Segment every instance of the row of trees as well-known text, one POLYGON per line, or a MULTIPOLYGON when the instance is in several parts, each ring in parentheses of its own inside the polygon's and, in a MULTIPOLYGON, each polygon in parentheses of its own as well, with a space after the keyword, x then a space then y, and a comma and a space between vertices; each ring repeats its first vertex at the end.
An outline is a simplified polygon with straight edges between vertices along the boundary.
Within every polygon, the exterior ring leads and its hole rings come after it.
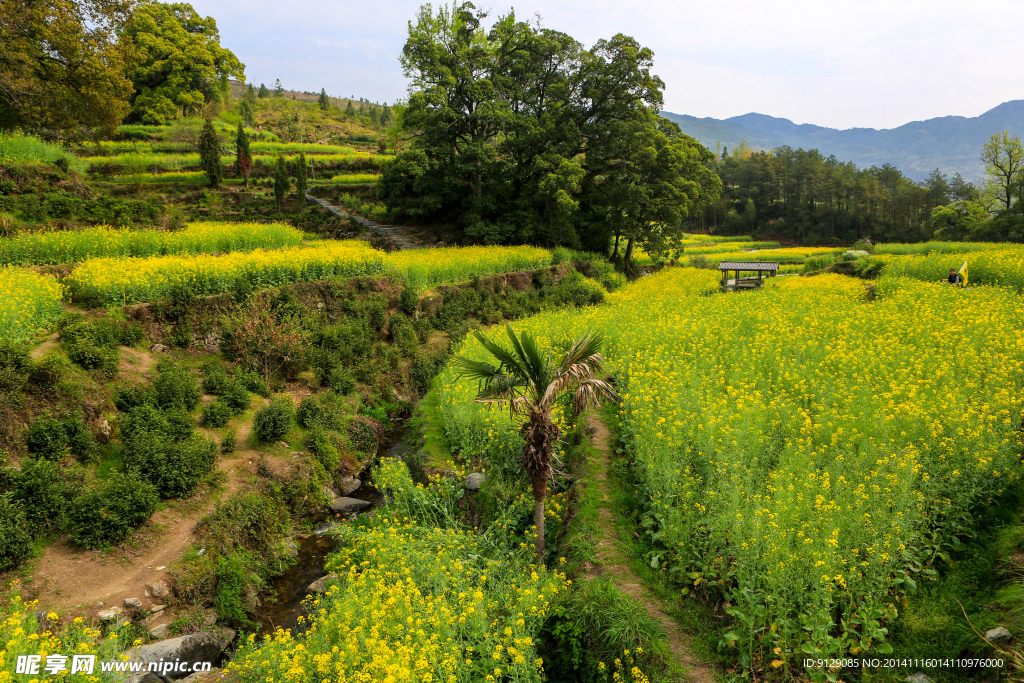
POLYGON ((215 20, 200 16, 189 3, 135 2, 131 0, 0 0, 0 127, 26 129, 56 137, 72 138, 96 132, 109 135, 125 119, 157 124, 184 115, 209 114, 227 100, 229 78, 244 78, 244 66, 231 51, 222 47, 215 20))
POLYGON ((499 17, 488 30, 484 25, 485 13, 466 3, 436 12, 425 5, 411 24, 400 62, 412 83, 408 104, 398 112, 396 127, 412 139, 385 170, 377 192, 389 209, 415 219, 452 225, 468 240, 489 243, 531 243, 600 249, 619 244, 627 262, 636 243, 655 250, 674 240, 691 208, 716 198, 722 189, 708 150, 659 115, 664 83, 650 72, 654 55, 631 38, 620 34, 587 50, 568 35, 516 20, 514 14, 499 17))
POLYGON ((960 240, 1017 241, 1024 239, 1024 206, 1017 201, 1024 193, 1024 148, 1016 137, 1003 132, 994 134, 980 152, 988 178, 980 188, 956 174, 952 179, 936 169, 924 182, 915 182, 889 164, 862 169, 812 150, 782 147, 769 151, 722 154, 715 165, 724 187, 721 198, 686 219, 689 230, 736 234, 769 234, 803 242, 852 242, 864 237, 882 241, 960 240))

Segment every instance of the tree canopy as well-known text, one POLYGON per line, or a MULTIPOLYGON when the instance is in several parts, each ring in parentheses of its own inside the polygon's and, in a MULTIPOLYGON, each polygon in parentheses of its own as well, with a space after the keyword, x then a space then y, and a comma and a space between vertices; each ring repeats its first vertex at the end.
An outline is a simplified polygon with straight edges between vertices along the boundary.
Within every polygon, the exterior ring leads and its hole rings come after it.
POLYGON ((244 79, 244 66, 231 51, 221 47, 219 33, 214 18, 200 16, 190 4, 149 2, 139 6, 121 32, 123 40, 134 48, 137 61, 130 74, 135 91, 131 98, 131 113, 133 118, 151 124, 160 124, 183 115, 203 114, 207 105, 222 103, 228 96, 228 80, 232 77, 244 79))
POLYGON ((117 40, 117 33, 130 14, 133 4, 132 0, 0 0, 0 128, 21 128, 53 137, 80 137, 97 129, 104 134, 111 134, 128 111, 127 100, 131 92, 131 81, 125 76, 130 48, 117 40))
POLYGON ((448 223, 461 229, 466 239, 487 243, 529 242, 604 249, 615 234, 640 242, 669 240, 679 231, 679 220, 697 203, 717 195, 718 185, 707 164, 711 153, 657 115, 662 103, 663 82, 651 73, 653 54, 631 38, 620 34, 587 49, 566 34, 518 21, 511 13, 484 27, 485 14, 468 2, 436 11, 425 5, 411 24, 401 60, 406 75, 412 80, 411 94, 399 120, 413 140, 386 169, 378 190, 388 207, 416 218, 448 223))

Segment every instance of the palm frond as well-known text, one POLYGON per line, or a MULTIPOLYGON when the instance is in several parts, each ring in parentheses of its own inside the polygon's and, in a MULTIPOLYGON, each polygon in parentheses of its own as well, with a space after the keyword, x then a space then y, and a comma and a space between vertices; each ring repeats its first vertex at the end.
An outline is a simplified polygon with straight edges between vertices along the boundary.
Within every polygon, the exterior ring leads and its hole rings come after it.
POLYGON ((564 372, 571 366, 585 362, 589 359, 597 357, 598 365, 594 368, 600 370, 600 363, 603 359, 599 352, 604 340, 601 333, 591 330, 574 342, 563 358, 560 364, 559 372, 564 372))
POLYGON ((474 334, 477 339, 485 349, 513 374, 525 374, 525 370, 521 362, 514 353, 487 337, 477 329, 474 334))
POLYGON ((593 378, 582 381, 577 387, 573 396, 573 410, 577 414, 589 409, 598 407, 603 399, 618 403, 620 398, 610 384, 604 380, 593 378))

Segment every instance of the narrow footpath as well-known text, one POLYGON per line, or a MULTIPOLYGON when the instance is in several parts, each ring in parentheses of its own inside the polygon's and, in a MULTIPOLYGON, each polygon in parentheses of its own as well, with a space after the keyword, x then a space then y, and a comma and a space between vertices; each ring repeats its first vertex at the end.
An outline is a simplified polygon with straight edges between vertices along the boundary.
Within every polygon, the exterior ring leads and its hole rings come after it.
POLYGON ((409 239, 402 231, 401 226, 381 225, 373 221, 357 215, 347 213, 327 200, 306 193, 306 201, 316 204, 333 214, 341 218, 354 220, 368 229, 371 233, 390 238, 399 250, 418 249, 427 248, 427 245, 418 244, 409 239))
POLYGON ((600 564, 600 575, 609 577, 621 591, 637 599, 652 619, 661 625, 666 633, 668 646, 675 660, 684 670, 690 683, 716 683, 715 668, 700 660, 689 647, 689 638, 675 621, 668 616, 666 606, 643 583, 630 567, 620 548, 619 530, 615 523, 610 494, 609 468, 613 450, 611 433, 597 414, 591 413, 587 416, 587 423, 593 432, 592 441, 598 455, 591 462, 590 480, 598 495, 600 540, 597 545, 597 558, 600 564))

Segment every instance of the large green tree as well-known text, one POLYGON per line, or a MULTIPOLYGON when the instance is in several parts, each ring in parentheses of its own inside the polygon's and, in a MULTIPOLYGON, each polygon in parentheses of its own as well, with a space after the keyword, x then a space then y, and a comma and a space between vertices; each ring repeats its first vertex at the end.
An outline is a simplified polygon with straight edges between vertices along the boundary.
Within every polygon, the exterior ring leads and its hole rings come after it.
POLYGON ((1006 131, 991 134, 990 140, 983 145, 980 159, 984 165, 987 179, 983 189, 982 197, 992 210, 1009 209, 1017 198, 1016 193, 1018 182, 1024 169, 1024 146, 1016 135, 1011 135, 1006 131))
MULTIPOLYGON (((412 80, 411 95, 399 119, 404 131, 413 137, 408 146, 385 171, 378 192, 389 208, 411 216, 460 226, 467 240, 489 243, 531 242, 597 249, 606 248, 612 235, 611 220, 593 221, 602 210, 589 202, 605 201, 595 187, 623 176, 622 184, 645 182, 659 175, 673 186, 681 180, 663 175, 690 170, 686 165, 667 163, 657 173, 645 159, 650 145, 619 145, 609 138, 626 132, 634 139, 665 139, 660 116, 662 81, 652 74, 653 53, 623 34, 601 41, 589 50, 566 34, 516 20, 515 14, 499 17, 487 28, 485 15, 468 2, 436 11, 424 5, 411 25, 401 59, 406 75, 412 80)), ((649 188, 646 210, 664 217, 663 231, 679 230, 671 211, 653 206, 662 202, 677 203, 676 217, 689 210, 676 194, 649 188)), ((697 145, 691 138, 678 144, 697 145)))
POLYGON ((135 91, 131 99, 131 114, 134 119, 153 124, 161 124, 180 116, 204 113, 209 105, 217 105, 229 99, 229 78, 244 79, 244 66, 231 51, 221 46, 219 33, 214 18, 200 16, 189 3, 146 2, 138 7, 121 32, 122 40, 133 46, 138 59, 130 74, 135 91))
POLYGON ((128 111, 127 100, 133 89, 125 71, 132 58, 131 47, 118 40, 116 35, 132 12, 133 0, 0 0, 0 128, 20 128, 48 135, 69 138, 82 137, 93 132, 112 133, 128 111))

